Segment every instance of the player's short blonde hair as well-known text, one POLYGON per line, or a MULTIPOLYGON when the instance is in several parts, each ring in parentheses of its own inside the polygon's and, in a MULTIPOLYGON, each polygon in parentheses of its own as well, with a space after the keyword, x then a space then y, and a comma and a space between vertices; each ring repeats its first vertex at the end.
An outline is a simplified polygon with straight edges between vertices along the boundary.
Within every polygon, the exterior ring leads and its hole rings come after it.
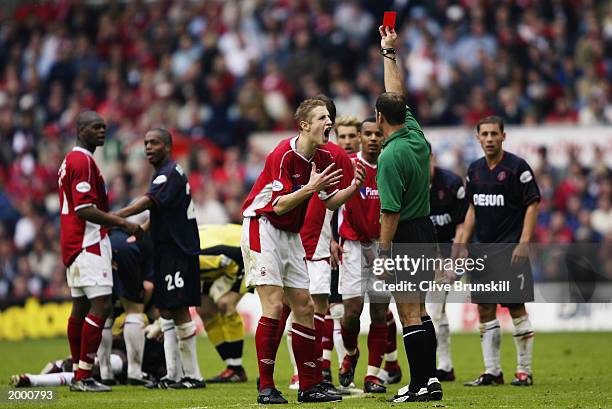
POLYGON ((306 122, 310 122, 310 115, 312 110, 319 106, 326 107, 325 102, 319 99, 306 99, 299 105, 295 112, 294 117, 301 131, 300 123, 303 121, 306 122))
POLYGON ((338 133, 338 127, 343 126, 352 126, 356 128, 358 132, 360 131, 361 127, 361 123, 357 117, 350 115, 343 115, 339 117, 338 117, 334 126, 334 130, 337 135, 338 133))

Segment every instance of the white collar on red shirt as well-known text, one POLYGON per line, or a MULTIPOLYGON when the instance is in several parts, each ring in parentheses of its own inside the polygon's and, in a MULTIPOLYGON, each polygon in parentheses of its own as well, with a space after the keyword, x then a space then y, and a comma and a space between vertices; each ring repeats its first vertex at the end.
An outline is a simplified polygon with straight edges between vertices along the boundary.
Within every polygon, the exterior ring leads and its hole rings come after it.
POLYGON ((73 146, 73 151, 78 151, 90 156, 91 157, 93 157, 93 154, 89 151, 86 149, 76 146, 74 148, 73 146))
POLYGON ((377 165, 373 165, 363 158, 361 151, 358 151, 356 155, 358 159, 366 165, 374 169, 378 168, 377 167, 377 165))
POLYGON ((295 137, 290 140, 290 146, 294 153, 304 160, 310 163, 315 154, 309 159, 306 158, 297 151, 296 143, 299 136, 299 133, 298 136, 295 137))

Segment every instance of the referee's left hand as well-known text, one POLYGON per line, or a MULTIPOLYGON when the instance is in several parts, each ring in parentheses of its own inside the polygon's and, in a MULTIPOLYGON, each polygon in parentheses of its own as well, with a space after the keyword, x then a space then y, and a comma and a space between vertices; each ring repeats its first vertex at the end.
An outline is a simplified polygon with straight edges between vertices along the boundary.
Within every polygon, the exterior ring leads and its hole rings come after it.
POLYGON ((527 262, 529 253, 529 248, 528 244, 524 243, 518 243, 514 250, 512 254, 511 265, 521 265, 527 262))

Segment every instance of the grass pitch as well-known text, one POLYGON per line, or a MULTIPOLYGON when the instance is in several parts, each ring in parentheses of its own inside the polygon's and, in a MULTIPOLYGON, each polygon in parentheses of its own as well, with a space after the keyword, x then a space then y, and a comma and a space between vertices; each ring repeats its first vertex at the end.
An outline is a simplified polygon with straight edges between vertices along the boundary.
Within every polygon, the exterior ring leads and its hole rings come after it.
MULTIPOLYGON (((390 385, 387 394, 345 398, 343 402, 328 404, 314 404, 320 408, 385 408, 401 406, 436 408, 603 408, 612 407, 612 351, 612 333, 537 333, 535 341, 534 366, 534 386, 521 388, 508 385, 467 389, 461 383, 474 378, 483 371, 478 334, 453 334, 452 339, 452 351, 457 381, 444 384, 444 399, 440 402, 392 404, 385 401, 402 385, 390 385)), ((16 373, 37 373, 47 361, 68 355, 68 341, 60 339, 0 343, 0 409, 6 407, 26 408, 32 407, 55 408, 219 408, 262 408, 256 402, 255 380, 257 373, 254 343, 251 337, 245 341, 245 365, 249 378, 248 383, 228 385, 209 385, 206 389, 189 391, 149 390, 133 386, 116 386, 111 393, 92 394, 72 393, 65 387, 54 388, 58 397, 55 401, 46 403, 8 403, 6 399, 9 375, 16 373)), ((287 354, 286 344, 282 341, 276 367, 276 384, 290 403, 284 407, 297 405, 296 392, 287 388, 292 371, 287 354)), ((207 338, 202 338, 197 340, 200 365, 205 378, 215 375, 224 367, 207 338)), ((502 362, 507 384, 512 379, 516 362, 514 343, 510 335, 505 333, 502 342, 502 362)), ((359 341, 362 353, 356 377, 357 386, 362 388, 367 360, 366 338, 362 336, 359 341)), ((400 362, 405 375, 403 381, 408 381, 408 369, 402 344, 398 342, 400 349, 400 362)), ((333 368, 338 368, 334 358, 333 368)), ((333 377, 337 381, 337 371, 333 377)))

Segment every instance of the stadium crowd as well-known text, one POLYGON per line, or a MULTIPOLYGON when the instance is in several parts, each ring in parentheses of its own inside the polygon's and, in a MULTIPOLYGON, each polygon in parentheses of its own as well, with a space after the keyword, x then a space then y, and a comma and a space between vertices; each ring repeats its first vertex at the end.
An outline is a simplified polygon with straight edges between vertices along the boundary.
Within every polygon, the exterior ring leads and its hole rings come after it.
MULTIPOLYGON (((64 154, 74 141, 74 119, 82 109, 96 109, 108 123, 107 140, 103 153, 111 207, 116 210, 147 189, 150 175, 140 146, 145 129, 162 124, 173 130, 177 141, 176 152, 187 165, 199 223, 241 222, 240 205, 263 166, 264 154, 248 143, 251 132, 294 130, 293 111, 299 101, 323 92, 333 97, 340 115, 369 116, 376 97, 382 92, 382 76, 376 27, 383 10, 398 9, 398 30, 402 35, 407 88, 419 122, 425 126, 452 125, 473 126, 480 117, 497 113, 509 124, 570 124, 583 125, 612 124, 612 4, 601 1, 432 1, 428 2, 386 1, 177 1, 111 3, 101 6, 69 1, 25 3, 0 19, 0 303, 32 296, 49 298, 69 296, 59 252, 59 219, 57 197, 57 170, 64 154)), ((547 162, 544 148, 536 174, 543 196, 536 234, 538 242, 612 241, 612 176, 600 149, 588 168, 578 162, 574 152, 568 152, 569 166, 557 169, 547 162)))

